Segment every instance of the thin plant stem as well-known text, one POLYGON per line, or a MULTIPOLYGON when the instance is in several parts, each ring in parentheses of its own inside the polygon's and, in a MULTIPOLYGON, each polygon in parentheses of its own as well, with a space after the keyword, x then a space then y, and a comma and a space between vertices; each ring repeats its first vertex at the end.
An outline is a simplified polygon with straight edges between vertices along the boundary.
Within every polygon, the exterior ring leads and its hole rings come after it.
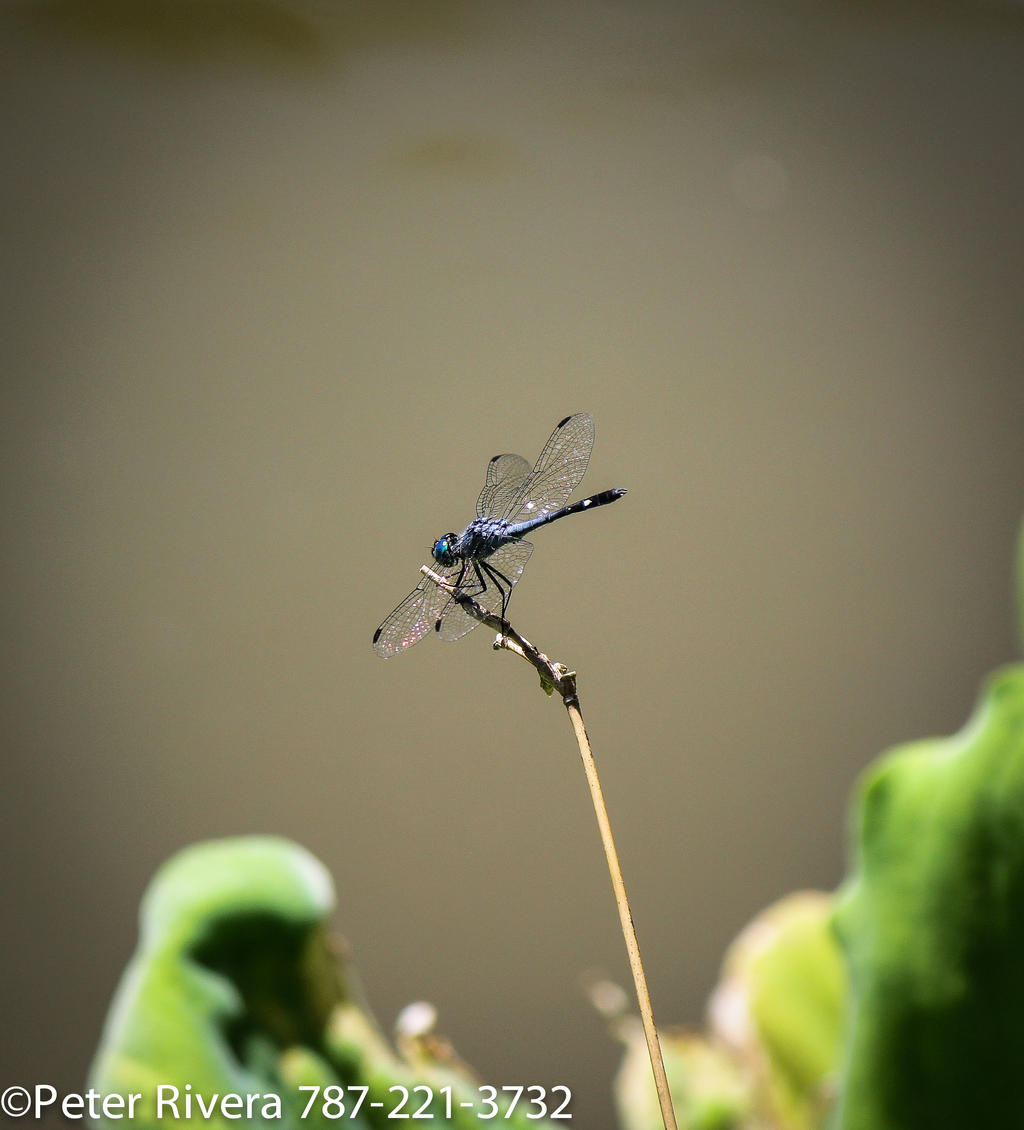
POLYGON ((506 621, 483 608, 471 597, 455 589, 424 565, 420 570, 441 588, 449 592, 465 611, 498 633, 494 647, 518 654, 537 669, 543 690, 549 695, 557 692, 561 697, 577 740, 603 845, 636 992, 664 1126, 665 1130, 678 1130, 658 1034, 634 925, 597 769, 584 723, 577 689, 575 672, 541 652, 506 621))

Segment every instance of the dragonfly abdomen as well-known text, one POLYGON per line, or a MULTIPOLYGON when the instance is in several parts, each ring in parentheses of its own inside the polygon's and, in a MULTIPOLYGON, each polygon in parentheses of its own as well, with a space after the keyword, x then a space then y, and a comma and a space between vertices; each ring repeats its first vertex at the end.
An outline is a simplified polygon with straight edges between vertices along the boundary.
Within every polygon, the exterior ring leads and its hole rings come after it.
POLYGON ((508 533, 513 536, 520 537, 539 527, 560 519, 567 516, 610 503, 622 497, 626 492, 626 488, 613 488, 578 501, 553 512, 517 523, 508 526, 508 533))

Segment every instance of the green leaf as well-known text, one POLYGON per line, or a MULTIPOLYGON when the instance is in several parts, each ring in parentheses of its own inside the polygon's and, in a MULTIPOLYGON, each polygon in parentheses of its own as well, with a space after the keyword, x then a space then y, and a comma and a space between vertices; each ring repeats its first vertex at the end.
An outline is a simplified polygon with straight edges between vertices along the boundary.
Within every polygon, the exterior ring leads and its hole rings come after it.
MULTIPOLYGON (((333 885, 324 867, 300 846, 273 837, 246 837, 193 845, 175 856, 158 871, 143 899, 139 943, 114 998, 90 1075, 90 1086, 102 1096, 140 1094, 130 1122, 135 1130, 158 1130, 184 1122, 216 1130, 263 1127, 279 1130, 325 1130, 342 1124, 352 1130, 390 1130, 403 1087, 411 1094, 405 1109, 411 1116, 433 1094, 432 1125, 461 1130, 486 1124, 459 1100, 478 1102, 477 1080, 443 1040, 427 1030, 405 1039, 404 1055, 395 1053, 351 991, 339 950, 327 937, 325 922, 334 907, 333 885), (216 1108, 211 1117, 197 1108, 199 1095, 207 1102, 234 1094, 253 1104, 239 1120, 216 1108), (177 1089, 177 1107, 158 1108, 159 1087, 177 1089), (369 1088, 357 1117, 348 1113, 361 1088, 369 1088), (440 1091, 444 1085, 453 1088, 454 1102, 446 1105, 440 1091), (189 1121, 186 1099, 194 1100, 189 1121)), ((500 1123, 509 1130, 551 1130, 551 1124, 518 1113, 500 1123)), ((97 1123, 107 1130, 121 1129, 114 1119, 97 1123)))
POLYGON ((759 914, 731 945, 725 960, 722 980, 712 996, 710 1012, 715 1033, 743 1064, 754 1083, 759 1107, 767 1123, 779 1130, 814 1130, 822 1125, 834 1091, 846 1010, 847 983, 843 957, 831 926, 832 896, 809 891, 789 895, 759 914))
POLYGON ((1019 1069, 1024 1059, 1024 787, 1024 665, 999 671, 987 681, 975 713, 961 732, 951 737, 915 742, 893 751, 864 776, 855 813, 855 868, 834 918, 849 960, 853 999, 839 1127, 843 1130, 959 1130, 966 1128, 1024 1126, 1024 1092, 1019 1069))

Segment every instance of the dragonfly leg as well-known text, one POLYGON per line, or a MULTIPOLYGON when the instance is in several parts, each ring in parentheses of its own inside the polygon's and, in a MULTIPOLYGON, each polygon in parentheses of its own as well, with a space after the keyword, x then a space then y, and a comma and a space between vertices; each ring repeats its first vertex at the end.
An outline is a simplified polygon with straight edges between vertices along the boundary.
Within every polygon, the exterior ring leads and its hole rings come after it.
MULTIPOLYGON (((473 567, 480 587, 478 591, 469 594, 475 599, 482 598, 488 587, 487 583, 481 570, 481 563, 475 560, 473 560, 473 567)), ((483 568, 486 569, 486 564, 483 568)))
POLYGON ((510 598, 513 582, 503 573, 485 561, 479 564, 501 594, 502 601, 501 612, 501 619, 505 620, 507 607, 510 598))
POLYGON ((480 592, 471 594, 474 598, 482 597, 488 587, 484 574, 491 580, 493 586, 501 594, 502 606, 501 619, 504 620, 511 588, 511 584, 504 575, 483 561, 474 560, 473 565, 480 587, 480 592), (508 590, 502 585, 503 581, 509 586, 508 590))
MULTIPOLYGON (((449 598, 441 611, 438 615, 434 627, 436 632, 440 632, 441 624, 454 602, 454 598, 449 598)), ((457 579, 454 583, 454 587, 457 591, 461 586, 468 568, 469 561, 464 559, 457 579)))

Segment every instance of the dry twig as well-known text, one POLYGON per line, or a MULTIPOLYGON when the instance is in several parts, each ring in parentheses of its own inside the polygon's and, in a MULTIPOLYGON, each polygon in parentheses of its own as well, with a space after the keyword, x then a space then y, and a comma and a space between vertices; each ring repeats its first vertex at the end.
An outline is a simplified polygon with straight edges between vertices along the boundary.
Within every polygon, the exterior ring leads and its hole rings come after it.
POLYGON ((514 652, 531 664, 539 674, 542 687, 548 695, 558 692, 568 713, 578 744, 603 844, 635 987, 665 1130, 678 1130, 647 984, 614 840, 594 758, 584 724, 576 683, 576 672, 549 658, 524 637, 507 621, 482 608, 472 597, 448 584, 439 576, 424 565, 421 571, 441 588, 449 592, 465 611, 498 633, 494 647, 514 652))

